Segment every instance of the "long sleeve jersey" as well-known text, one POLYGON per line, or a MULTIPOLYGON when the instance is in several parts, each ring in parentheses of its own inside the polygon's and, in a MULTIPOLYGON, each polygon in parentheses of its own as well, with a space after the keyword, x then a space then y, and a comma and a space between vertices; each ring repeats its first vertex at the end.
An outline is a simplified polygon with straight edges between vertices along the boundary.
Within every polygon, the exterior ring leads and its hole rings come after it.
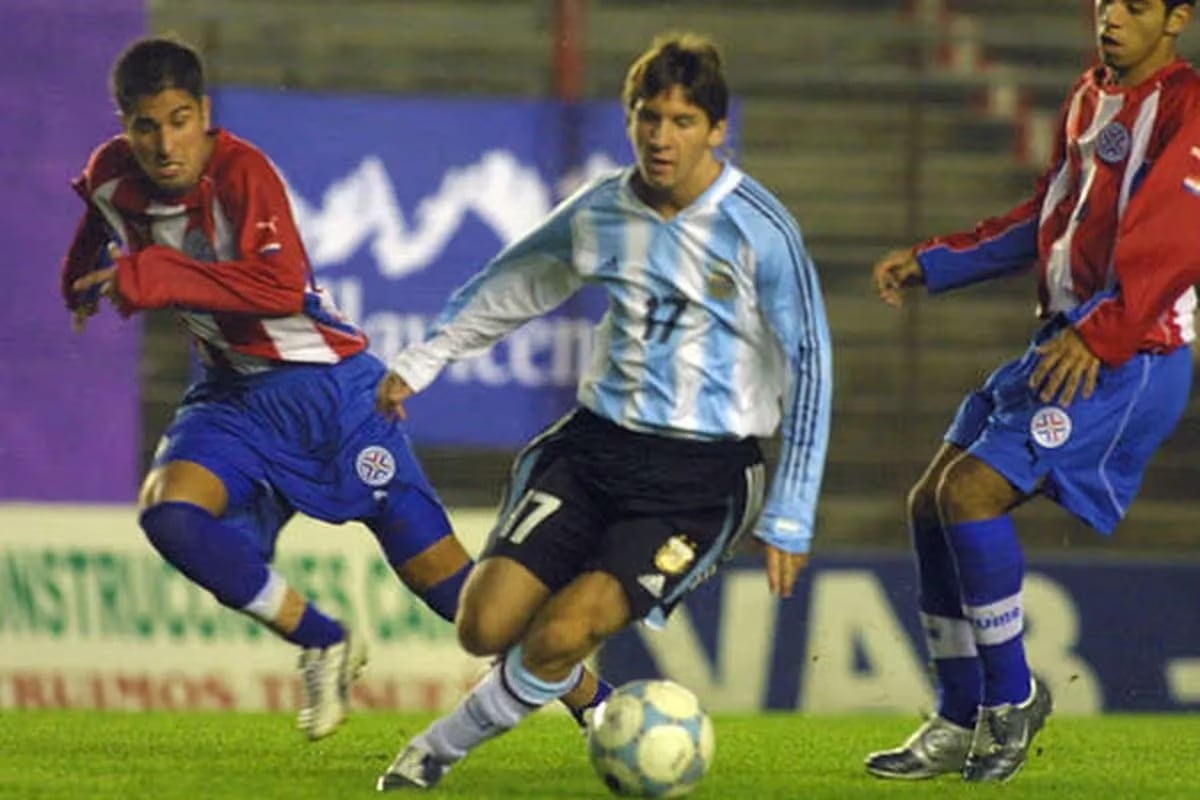
POLYGON ((1061 112, 1053 165, 1039 179, 1034 196, 1003 216, 982 221, 973 231, 931 239, 915 249, 931 293, 1034 267, 1038 270, 1039 315, 1066 314, 1095 356, 1115 367, 1139 352, 1168 352, 1193 341, 1196 295, 1191 286, 1200 276, 1200 198, 1188 187, 1200 170, 1196 117, 1200 114, 1200 76, 1185 62, 1178 59, 1135 87, 1112 86, 1104 68, 1087 71, 1073 88, 1061 112))
POLYGON ((267 157, 251 144, 223 130, 216 131, 212 154, 197 185, 182 196, 163 196, 139 169, 127 140, 117 136, 98 147, 72 186, 88 205, 62 267, 62 293, 69 309, 84 301, 71 288, 73 281, 94 267, 102 250, 115 234, 127 251, 115 263, 124 316, 143 309, 174 308, 197 341, 202 359, 212 365, 242 373, 260 372, 286 362, 335 363, 366 348, 364 333, 340 315, 325 292, 317 290, 281 178, 267 157))
POLYGON ((782 423, 781 456, 756 533, 764 540, 793 553, 809 550, 828 439, 832 388, 830 338, 817 276, 794 219, 766 189, 728 164, 703 196, 672 218, 666 220, 638 199, 630 187, 631 168, 594 182, 558 207, 543 224, 502 252, 453 296, 424 341, 399 353, 392 367, 417 391, 428 385, 449 362, 482 352, 524 322, 555 307, 587 283, 600 284, 608 296, 608 310, 595 329, 593 355, 578 384, 577 401, 596 414, 626 428, 668 436, 712 440, 772 435, 782 423))

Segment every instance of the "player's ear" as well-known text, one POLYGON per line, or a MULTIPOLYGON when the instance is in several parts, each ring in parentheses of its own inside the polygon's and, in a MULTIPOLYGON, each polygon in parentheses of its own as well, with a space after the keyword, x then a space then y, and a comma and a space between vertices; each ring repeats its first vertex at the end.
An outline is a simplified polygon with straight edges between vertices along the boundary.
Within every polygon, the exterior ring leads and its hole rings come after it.
POLYGON ((712 149, 718 149, 725 144, 727 129, 727 120, 723 119, 712 126, 708 135, 707 144, 712 149))
POLYGON ((205 94, 200 99, 200 108, 204 130, 208 130, 212 128, 211 119, 211 104, 209 95, 205 94))
POLYGON ((1177 36, 1181 33, 1191 20, 1193 13, 1193 9, 1191 5, 1187 3, 1178 4, 1168 12, 1165 25, 1165 31, 1168 35, 1177 36))

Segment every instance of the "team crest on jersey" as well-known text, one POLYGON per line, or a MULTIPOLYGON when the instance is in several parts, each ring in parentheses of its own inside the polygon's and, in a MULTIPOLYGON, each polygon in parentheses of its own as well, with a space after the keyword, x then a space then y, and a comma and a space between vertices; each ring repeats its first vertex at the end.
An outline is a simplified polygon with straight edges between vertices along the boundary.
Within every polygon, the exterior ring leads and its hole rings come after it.
POLYGON ((671 537, 659 548, 654 557, 654 566, 662 573, 670 576, 677 575, 683 572, 692 564, 696 557, 696 545, 683 534, 676 534, 671 537))
POLYGON ((1131 144, 1131 136, 1129 130, 1120 122, 1112 121, 1101 130, 1097 139, 1097 154, 1105 162, 1111 164, 1117 163, 1123 160, 1129 155, 1131 144))
POLYGON ((395 460, 391 453, 382 446, 367 446, 356 455, 355 466, 357 474, 361 481, 370 487, 381 487, 386 485, 394 478, 396 471, 396 465, 395 460))
POLYGON ((1056 406, 1045 406, 1034 413, 1030 425, 1031 434, 1038 445, 1044 448, 1053 449, 1060 447, 1068 441, 1071 435, 1073 425, 1070 416, 1062 409, 1056 406))
POLYGON ((723 261, 714 261, 709 266, 709 271, 706 278, 707 292, 713 298, 719 300, 727 300, 733 297, 736 292, 736 284, 732 265, 723 261))

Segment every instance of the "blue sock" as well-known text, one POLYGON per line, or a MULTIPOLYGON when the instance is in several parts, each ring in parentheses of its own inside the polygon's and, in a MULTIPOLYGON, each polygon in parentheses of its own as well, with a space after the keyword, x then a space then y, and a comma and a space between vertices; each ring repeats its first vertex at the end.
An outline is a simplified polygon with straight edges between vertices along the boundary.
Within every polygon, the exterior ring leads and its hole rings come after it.
POLYGON ((326 648, 344 639, 346 635, 345 630, 339 622, 325 615, 313 603, 309 602, 305 605, 305 610, 297 627, 291 633, 280 633, 286 640, 305 648, 326 648))
POLYGON ((992 519, 959 523, 947 527, 947 535, 955 554, 962 590, 964 610, 971 623, 984 674, 983 706, 1022 702, 1028 698, 1031 690, 1031 676, 1023 648, 1023 609, 1021 595, 1024 567, 1023 553, 1010 516, 1003 515, 992 519))
POLYGON ((473 561, 463 567, 457 572, 419 594, 428 607, 444 619, 454 623, 461 590, 474 565, 473 561))
POLYGON ((983 675, 971 626, 964 615, 958 575, 953 553, 940 523, 932 524, 916 521, 911 531, 920 588, 919 605, 927 646, 938 680, 938 715, 962 727, 973 728, 983 693, 983 675))
POLYGON ((183 502, 163 502, 150 507, 140 514, 139 522, 149 541, 162 556, 188 578, 209 591, 221 604, 239 610, 252 601, 268 579, 268 568, 266 560, 251 541, 200 506, 183 502))
POLYGON ((593 696, 580 710, 584 710, 598 706, 607 700, 612 693, 614 689, 612 685, 597 675, 597 689, 593 696))
MULTIPOLYGON (((560 699, 574 718, 577 724, 582 727, 586 725, 587 720, 584 714, 588 711, 594 709, 607 700, 613 691, 613 686, 596 675, 597 685, 594 695, 584 703, 578 706, 573 706, 565 702, 565 697, 560 699)), ((579 681, 583 680, 583 672, 580 670, 579 681)))

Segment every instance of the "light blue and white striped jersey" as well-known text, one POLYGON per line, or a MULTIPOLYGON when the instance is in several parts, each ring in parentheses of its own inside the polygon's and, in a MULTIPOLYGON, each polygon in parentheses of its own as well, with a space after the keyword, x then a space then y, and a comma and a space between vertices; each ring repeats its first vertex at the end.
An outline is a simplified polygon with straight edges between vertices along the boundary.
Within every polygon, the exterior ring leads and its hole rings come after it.
POLYGON ((526 321, 557 306, 587 283, 599 283, 607 292, 609 308, 595 329, 591 362, 580 379, 578 402, 598 415, 626 428, 668 436, 709 440, 771 436, 783 422, 780 459, 756 535, 791 553, 809 551, 829 432, 832 389, 830 338, 817 276, 794 218, 765 188, 728 163, 717 179, 695 202, 667 220, 637 198, 630 185, 633 167, 596 180, 562 203, 540 226, 504 250, 453 296, 424 341, 399 353, 392 366, 416 392, 427 386, 449 362, 480 353, 526 321))

